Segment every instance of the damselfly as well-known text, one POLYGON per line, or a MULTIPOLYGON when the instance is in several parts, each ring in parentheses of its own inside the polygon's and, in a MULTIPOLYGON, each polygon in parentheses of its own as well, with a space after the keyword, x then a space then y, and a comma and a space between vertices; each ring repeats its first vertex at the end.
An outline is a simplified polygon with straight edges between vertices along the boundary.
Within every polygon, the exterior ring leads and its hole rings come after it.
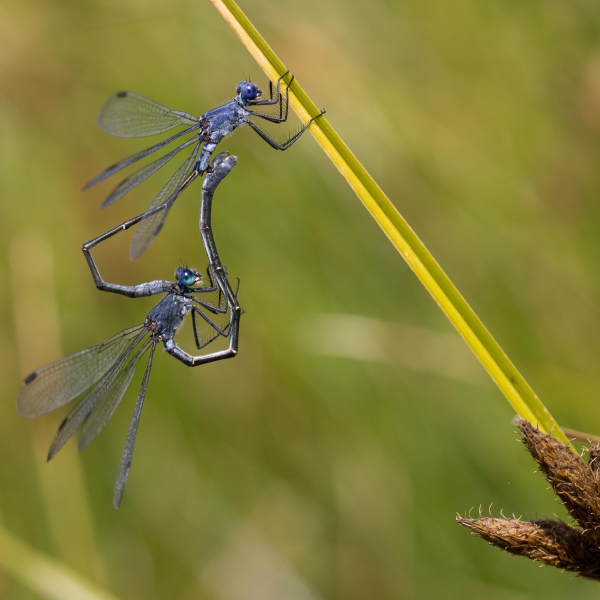
POLYGON ((261 100, 262 91, 250 80, 238 83, 234 99, 197 117, 186 112, 174 110, 138 94, 126 91, 115 94, 102 107, 97 121, 100 129, 111 135, 119 137, 142 137, 163 133, 180 126, 186 128, 172 136, 144 150, 115 163, 89 182, 83 189, 87 189, 188 134, 192 136, 168 153, 130 175, 118 184, 103 202, 102 208, 115 202, 166 164, 181 151, 191 147, 191 152, 151 203, 132 240, 129 254, 132 259, 139 257, 148 247, 162 227, 172 205, 182 191, 182 185, 192 174, 201 175, 208 169, 211 156, 222 139, 239 127, 246 124, 275 149, 286 150, 304 133, 313 120, 324 114, 325 110, 311 119, 295 134, 282 143, 278 143, 256 125, 249 117, 256 117, 275 123, 281 123, 287 121, 289 104, 289 88, 293 80, 293 75, 286 87, 284 109, 284 94, 280 92, 280 85, 287 72, 276 81, 274 93, 271 81, 269 99, 261 100), (251 110, 250 107, 279 104, 279 116, 271 115, 251 110), (149 212, 153 217, 152 222, 146 222, 149 212))

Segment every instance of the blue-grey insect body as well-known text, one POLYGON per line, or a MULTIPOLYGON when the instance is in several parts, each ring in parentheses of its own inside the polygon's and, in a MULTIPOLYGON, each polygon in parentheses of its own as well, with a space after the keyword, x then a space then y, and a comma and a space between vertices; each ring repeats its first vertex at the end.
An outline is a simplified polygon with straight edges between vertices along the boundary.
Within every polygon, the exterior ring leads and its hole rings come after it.
POLYGON ((234 100, 207 112, 200 119, 202 130, 202 138, 204 142, 200 155, 195 167, 199 171, 203 173, 207 170, 210 160, 212 154, 216 148, 217 144, 238 127, 244 124, 246 118, 251 113, 243 108, 242 102, 239 97, 234 100))
POLYGON ((191 297, 175 293, 171 293, 161 300, 150 312, 146 320, 146 325, 151 332, 155 341, 160 342, 165 342, 173 339, 177 331, 183 322, 185 317, 193 308, 193 301, 191 297))

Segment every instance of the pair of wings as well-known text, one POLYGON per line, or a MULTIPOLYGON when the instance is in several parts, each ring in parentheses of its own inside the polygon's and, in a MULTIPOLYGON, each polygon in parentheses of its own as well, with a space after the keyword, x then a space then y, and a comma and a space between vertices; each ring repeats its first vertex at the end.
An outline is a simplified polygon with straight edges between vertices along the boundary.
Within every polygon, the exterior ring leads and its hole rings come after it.
MULTIPOLYGON (((120 403, 130 384, 142 356, 151 348, 153 355, 155 345, 146 326, 142 325, 122 331, 103 343, 72 355, 35 371, 26 378, 19 393, 17 405, 20 416, 28 418, 37 416, 58 408, 82 394, 83 396, 63 420, 56 432, 50 447, 48 461, 56 454, 81 425, 78 447, 80 451, 88 446, 104 427, 120 403)), ((114 504, 119 507, 128 473, 123 465, 130 465, 141 408, 145 395, 151 362, 150 359, 144 378, 136 406, 115 488, 114 504)))
MULTIPOLYGON (((108 99, 100 111, 97 122, 100 130, 117 137, 141 137, 164 133, 176 127, 185 126, 185 129, 158 143, 144 150, 115 163, 85 185, 85 190, 101 182, 125 168, 159 150, 170 143, 199 129, 200 125, 199 119, 185 112, 172 110, 154 101, 132 92, 119 92, 108 99)), ((183 150, 192 146, 191 153, 153 200, 139 224, 132 240, 129 254, 132 259, 139 257, 149 246, 161 229, 184 181, 192 171, 197 159, 202 141, 195 135, 165 155, 136 171, 119 183, 108 196, 102 205, 103 208, 115 202, 149 177, 183 150)))
MULTIPOLYGON (((131 462, 139 421, 147 387, 155 345, 147 325, 140 325, 120 332, 104 342, 41 368, 29 375, 22 384, 17 401, 18 412, 21 417, 33 418, 56 409, 81 396, 78 401, 59 426, 52 441, 48 455, 49 461, 79 428, 78 450, 84 450, 102 430, 117 408, 129 386, 143 356, 150 350, 150 355, 139 392, 127 438, 115 487, 113 503, 117 509, 121 501, 131 462)), ((206 322, 200 318, 195 339, 200 339, 203 347, 211 343, 220 334, 206 322)), ((228 330, 228 312, 210 316, 212 321, 218 321, 223 332, 228 330)), ((223 301, 218 292, 208 293, 206 300, 220 307, 223 301)))

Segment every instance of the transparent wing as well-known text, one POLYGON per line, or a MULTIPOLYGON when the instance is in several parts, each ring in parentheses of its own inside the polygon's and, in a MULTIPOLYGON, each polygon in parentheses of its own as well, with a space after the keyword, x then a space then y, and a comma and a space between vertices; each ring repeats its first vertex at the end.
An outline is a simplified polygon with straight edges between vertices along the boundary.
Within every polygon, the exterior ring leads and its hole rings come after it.
POLYGON ((218 286, 216 291, 206 292, 196 291, 193 295, 197 302, 196 303, 202 306, 206 311, 214 316, 219 313, 225 313, 228 309, 225 297, 218 286))
POLYGON ((146 215, 140 222, 132 239, 129 254, 130 258, 134 259, 140 256, 149 246, 161 230, 168 215, 170 209, 177 197, 176 193, 190 173, 197 158, 200 146, 199 141, 189 156, 158 194, 146 211, 146 215), (160 209, 158 208, 164 204, 160 209))
POLYGON ((144 158, 154 152, 162 148, 175 140, 196 130, 200 127, 200 123, 183 130, 161 142, 142 151, 132 155, 112 165, 90 181, 83 187, 82 191, 84 191, 108 178, 130 165, 144 158))
POLYGON ((114 490, 113 503, 114 507, 118 509, 122 500, 125 486, 130 470, 137 431, 144 401, 155 348, 155 343, 151 349, 147 367, 144 375, 128 433, 122 458, 114 490))
MULTIPOLYGON (((229 336, 229 330, 231 314, 227 305, 224 294, 217 285, 217 290, 210 292, 202 292, 190 294, 194 299, 194 307, 203 314, 199 315, 196 311, 192 311, 192 319, 195 341, 197 348, 200 349, 206 346, 223 334, 229 336)), ((207 279, 205 283, 211 285, 210 271, 207 269, 207 279)), ((239 290, 239 283, 233 291, 236 296, 239 290)))
POLYGON ((101 206, 102 209, 115 202, 142 182, 171 160, 178 153, 193 143, 197 143, 197 139, 193 138, 188 140, 170 152, 135 172, 120 182, 105 200, 101 206))
MULTIPOLYGON (((206 320, 194 311, 192 311, 192 324, 194 332, 194 339, 197 349, 201 349, 207 346, 219 337, 223 337, 221 333, 206 320)), ((206 310, 201 307, 197 307, 227 336, 229 329, 229 313, 215 315, 206 310)))
POLYGON ((131 381, 141 357, 146 351, 152 342, 152 339, 147 340, 127 366, 118 377, 119 381, 115 380, 110 389, 99 401, 85 419, 79 434, 78 446, 78 450, 81 451, 87 447, 96 437, 101 431, 112 416, 120 403, 131 381))
POLYGON ((54 457, 102 399, 110 404, 114 403, 118 404, 130 383, 143 352, 148 349, 147 343, 143 345, 128 364, 127 360, 142 337, 149 331, 145 329, 135 338, 113 366, 104 376, 74 407, 65 418, 58 428, 49 449, 48 460, 54 457))
POLYGON ((145 326, 141 325, 123 331, 112 337, 104 343, 90 348, 43 367, 32 373, 24 380, 19 393, 17 404, 19 416, 26 418, 32 418, 53 410, 69 402, 90 387, 104 375, 113 365, 131 340, 137 336, 145 326))
POLYGON ((178 126, 189 126, 197 123, 198 119, 185 112, 171 110, 167 107, 134 92, 125 91, 112 95, 100 110, 97 121, 98 127, 104 132, 117 137, 142 137, 162 133, 178 126))
MULTIPOLYGON (((217 278, 212 277, 213 272, 210 266, 206 270, 206 278, 204 281, 204 287, 197 288, 193 294, 196 303, 201 304, 204 308, 213 313, 224 313, 228 308, 226 299, 227 295, 227 290, 222 290, 217 278), (207 288, 216 288, 216 291, 203 291, 207 288)), ((239 278, 235 278, 233 287, 229 286, 230 291, 234 298, 237 298, 239 292, 240 282, 239 278)), ((225 276, 227 276, 228 272, 226 267, 223 267, 225 276)))

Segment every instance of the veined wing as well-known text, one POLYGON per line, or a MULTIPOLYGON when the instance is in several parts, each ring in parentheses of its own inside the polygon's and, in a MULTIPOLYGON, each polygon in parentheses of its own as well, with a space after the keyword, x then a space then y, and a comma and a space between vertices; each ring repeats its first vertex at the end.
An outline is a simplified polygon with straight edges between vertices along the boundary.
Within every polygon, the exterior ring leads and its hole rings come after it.
MULTIPOLYGON (((229 336, 229 331, 231 316, 230 308, 227 303, 226 297, 217 281, 210 277, 210 266, 207 272, 207 280, 205 283, 212 286, 211 283, 217 286, 217 290, 210 292, 199 292, 191 294, 195 307, 201 314, 199 314, 194 310, 192 314, 193 326, 196 345, 198 349, 203 348, 209 344, 221 335, 229 336)), ((236 299, 239 291, 239 279, 238 284, 232 292, 236 299)))
POLYGON ((19 416, 27 418, 32 418, 53 410, 67 403, 89 388, 97 381, 102 378, 113 365, 129 342, 138 335, 145 327, 141 325, 120 332, 102 344, 98 345, 77 353, 34 371, 24 380, 19 393, 17 404, 19 416))
MULTIPOLYGON (((226 313, 228 309, 227 299, 228 289, 223 290, 219 282, 219 278, 213 276, 212 266, 207 268, 207 277, 204 288, 198 288, 193 290, 193 294, 194 302, 202 306, 211 313, 216 314, 226 313), (204 291, 205 288, 217 288, 213 291, 204 291)), ((239 291, 239 278, 237 281, 236 290, 230 289, 235 299, 239 291)), ((227 270, 224 266, 224 273, 227 277, 227 270)))
POLYGON ((229 307, 228 300, 230 296, 232 301, 236 300, 239 292, 240 280, 236 278, 237 283, 234 290, 227 279, 227 267, 220 267, 221 271, 214 275, 215 271, 210 265, 207 269, 207 286, 194 289, 193 294, 194 302, 202 306, 211 313, 216 314, 226 313, 229 307), (213 291, 203 291, 208 288, 217 288, 213 291))
POLYGON ((130 362, 118 377, 119 381, 115 380, 108 392, 104 395, 84 420, 79 436, 78 445, 78 450, 81 451, 87 447, 96 437, 101 431, 112 416, 120 403, 130 383, 134 373, 141 358, 152 342, 152 339, 147 339, 130 362))
POLYGON ((58 428, 49 449, 48 460, 54 457, 101 400, 106 396, 107 403, 119 402, 130 383, 143 352, 147 350, 147 342, 139 349, 128 364, 127 360, 135 347, 148 332, 145 327, 121 355, 111 368, 96 384, 74 407, 68 414, 58 428))
POLYGON ((142 137, 162 133, 178 126, 189 126, 197 123, 198 119, 186 112, 172 110, 161 104, 133 92, 122 91, 110 97, 101 109, 97 121, 98 127, 104 132, 117 137, 142 137))
POLYGON ((110 193, 101 206, 103 208, 117 201, 132 189, 141 183, 150 176, 167 163, 177 154, 182 150, 194 143, 198 143, 196 138, 188 140, 167 154, 135 172, 125 179, 110 193))
POLYGON ((162 228, 171 207, 178 196, 178 192, 183 183, 191 171, 198 155, 200 144, 198 141, 192 152, 167 183, 152 202, 138 226, 131 242, 129 254, 130 258, 134 259, 140 256, 148 247, 162 228))
POLYGON ((132 419, 128 433, 117 479, 115 485, 113 499, 113 504, 115 508, 119 508, 123 495, 125 486, 131 466, 133 451, 138 427, 145 396, 155 348, 157 344, 153 343, 148 362, 136 403, 132 419))
POLYGON ((194 290, 193 296, 198 304, 202 305, 207 311, 213 314, 217 314, 226 313, 228 309, 225 295, 222 292, 217 284, 217 290, 210 292, 204 292, 200 293, 199 290, 194 290))
MULTIPOLYGON (((201 349, 207 346, 216 339, 222 336, 220 332, 208 322, 208 320, 203 318, 194 311, 192 311, 192 324, 194 332, 194 337, 197 349, 201 349)), ((203 312, 222 332, 228 335, 229 331, 230 313, 216 315, 212 314, 200 307, 197 308, 203 312)))
POLYGON ((196 130, 201 126, 198 122, 197 124, 187 128, 164 140, 144 150, 130 156, 112 165, 90 181, 83 187, 82 191, 85 191, 91 187, 103 181, 121 170, 169 144, 173 141, 196 130))

